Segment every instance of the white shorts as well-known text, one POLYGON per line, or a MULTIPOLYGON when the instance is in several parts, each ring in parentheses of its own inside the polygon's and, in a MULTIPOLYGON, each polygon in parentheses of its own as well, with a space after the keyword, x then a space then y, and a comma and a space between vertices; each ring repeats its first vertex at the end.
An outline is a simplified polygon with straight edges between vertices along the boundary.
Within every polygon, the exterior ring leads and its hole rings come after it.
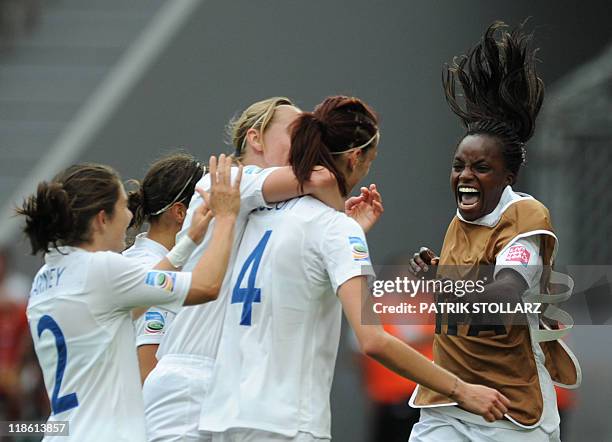
POLYGON ((326 442, 331 439, 326 439, 318 438, 309 433, 303 432, 299 432, 295 437, 290 437, 279 434, 261 430, 242 428, 238 428, 219 433, 212 433, 212 442, 326 442))
POLYGON ((208 390, 214 363, 213 359, 189 355, 174 355, 170 354, 163 356, 156 366, 147 377, 143 386, 143 397, 144 401, 147 436, 148 442, 209 442, 212 434, 198 430, 201 410, 201 405, 208 390))
POLYGON ((547 433, 539 427, 531 430, 516 430, 480 425, 460 420, 446 414, 430 409, 422 408, 420 419, 414 426, 408 442, 514 442, 518 441, 525 442, 560 442, 560 432, 558 427, 553 433, 547 433))

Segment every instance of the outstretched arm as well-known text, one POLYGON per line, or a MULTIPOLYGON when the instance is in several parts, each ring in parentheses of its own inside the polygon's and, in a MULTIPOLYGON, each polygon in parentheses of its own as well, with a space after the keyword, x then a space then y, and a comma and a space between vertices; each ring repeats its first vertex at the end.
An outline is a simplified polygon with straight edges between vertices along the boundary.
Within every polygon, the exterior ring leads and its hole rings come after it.
MULTIPOLYGON (((338 295, 346 316, 358 339, 361 351, 366 355, 373 358, 393 371, 404 377, 451 398, 463 408, 469 411, 483 416, 489 422, 502 418, 507 411, 509 401, 505 396, 493 389, 479 385, 469 384, 463 381, 453 374, 434 364, 407 344, 389 334, 379 325, 365 325, 361 324, 362 294, 362 286, 365 282, 365 277, 359 276, 348 280, 338 288, 338 295)), ((370 297, 365 295, 364 300, 368 301, 370 297)))

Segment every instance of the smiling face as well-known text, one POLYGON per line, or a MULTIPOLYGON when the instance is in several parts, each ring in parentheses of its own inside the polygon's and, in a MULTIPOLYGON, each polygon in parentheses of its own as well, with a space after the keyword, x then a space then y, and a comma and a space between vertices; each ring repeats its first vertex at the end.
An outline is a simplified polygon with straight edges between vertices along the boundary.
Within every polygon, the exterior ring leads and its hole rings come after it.
POLYGON ((464 219, 472 221, 492 212, 498 204, 504 188, 514 182, 515 175, 507 169, 499 141, 488 135, 467 135, 458 146, 454 156, 450 179, 452 189, 454 193, 459 211, 464 219))

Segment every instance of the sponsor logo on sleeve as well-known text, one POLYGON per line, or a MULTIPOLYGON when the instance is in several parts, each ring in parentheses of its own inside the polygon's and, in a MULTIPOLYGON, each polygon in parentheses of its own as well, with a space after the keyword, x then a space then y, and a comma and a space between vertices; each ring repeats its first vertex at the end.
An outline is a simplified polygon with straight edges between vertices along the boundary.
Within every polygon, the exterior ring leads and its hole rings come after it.
POLYGON ((349 236, 349 241, 352 251, 353 259, 356 261, 369 261, 369 254, 368 249, 364 240, 360 237, 349 236))
POLYGON ((165 325, 165 320, 164 316, 159 312, 154 311, 152 312, 145 312, 145 325, 144 330, 145 334, 163 334, 165 325))
POLYGON ((153 287, 162 289, 170 293, 174 292, 174 288, 176 280, 176 274, 171 272, 151 271, 146 274, 145 283, 148 285, 153 287))
POLYGON ((524 266, 528 265, 530 258, 530 253, 527 248, 521 245, 516 245, 510 247, 507 253, 506 258, 506 262, 517 262, 524 266))

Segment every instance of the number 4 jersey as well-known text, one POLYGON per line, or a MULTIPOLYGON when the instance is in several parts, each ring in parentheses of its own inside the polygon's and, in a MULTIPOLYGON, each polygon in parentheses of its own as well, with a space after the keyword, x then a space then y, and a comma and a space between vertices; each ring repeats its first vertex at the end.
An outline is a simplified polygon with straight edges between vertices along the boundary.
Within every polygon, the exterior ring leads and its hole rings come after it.
POLYGON ((205 401, 202 411, 201 429, 217 432, 239 427, 264 430, 292 437, 300 431, 324 438, 330 438, 330 410, 329 399, 341 327, 341 305, 336 295, 337 288, 351 278, 362 275, 373 275, 364 233, 356 222, 313 198, 306 196, 256 210, 251 214, 233 267, 230 297, 209 396, 205 401))
POLYGON ((191 274, 149 270, 137 262, 112 252, 88 252, 79 248, 63 247, 60 252, 53 250, 45 256, 45 263, 34 279, 27 311, 28 320, 36 352, 42 371, 52 410, 49 421, 68 421, 70 437, 45 437, 45 441, 116 441, 145 442, 144 409, 134 341, 134 329, 130 313, 133 307, 157 304, 175 312, 182 305, 191 283, 191 274))

